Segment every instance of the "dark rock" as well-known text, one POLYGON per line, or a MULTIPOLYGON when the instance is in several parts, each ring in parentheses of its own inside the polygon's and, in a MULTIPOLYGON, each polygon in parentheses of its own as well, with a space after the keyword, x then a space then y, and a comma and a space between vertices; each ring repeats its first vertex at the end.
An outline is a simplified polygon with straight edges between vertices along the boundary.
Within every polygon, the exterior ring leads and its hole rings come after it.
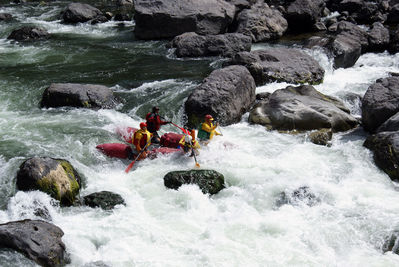
POLYGON ((246 66, 254 78, 257 85, 261 85, 275 81, 291 83, 304 83, 317 84, 322 82, 324 75, 324 69, 313 58, 301 51, 293 48, 271 47, 264 50, 258 50, 251 52, 241 52, 237 54, 232 61, 233 64, 242 65, 246 66))
POLYGON ((313 206, 320 203, 320 199, 312 192, 308 186, 302 186, 292 192, 281 192, 276 202, 276 206, 279 207, 283 205, 288 204, 296 206, 305 204, 305 205, 309 206, 313 206))
POLYGON ((381 132, 392 131, 399 131, 399 113, 397 113, 391 117, 387 120, 380 126, 378 127, 376 131, 377 133, 381 132))
POLYGON ((285 16, 288 22, 289 29, 296 32, 305 32, 312 31, 313 26, 320 18, 322 14, 325 4, 323 0, 296 0, 290 4, 287 9, 285 16))
POLYGON ((21 221, 18 221, 0 224, 0 247, 13 249, 24 254, 28 258, 43 266, 62 266, 68 261, 65 249, 65 246, 61 239, 64 234, 60 228, 52 224, 43 221, 31 220, 25 220, 21 221))
POLYGON ((339 34, 347 36, 358 42, 361 46, 362 47, 362 51, 366 51, 368 46, 369 45, 368 40, 369 35, 368 35, 367 31, 366 31, 357 25, 353 23, 345 21, 342 21, 338 23, 337 32, 339 34))
POLYGON ((313 28, 315 32, 316 31, 326 31, 327 29, 326 25, 322 22, 318 21, 320 22, 317 22, 315 23, 313 28))
POLYGON ((392 253, 399 254, 399 232, 398 230, 394 230, 384 243, 382 247, 382 251, 385 253, 386 252, 391 251, 392 253))
POLYGON ((111 89, 103 85, 83 84, 61 83, 52 83, 43 93, 41 103, 41 107, 56 107, 69 106, 73 107, 96 108, 113 108, 117 105, 117 101, 113 94, 111 89))
POLYGON ((10 21, 14 18, 13 17, 11 14, 7 13, 0 13, 0 21, 10 21))
POLYGON ((241 117, 249 108, 255 100, 255 92, 256 88, 254 80, 246 68, 242 66, 230 66, 225 68, 215 70, 203 81, 201 85, 192 92, 185 103, 185 109, 188 119, 188 123, 190 127, 195 128, 202 122, 205 115, 210 114, 223 125, 227 125, 241 121, 241 117))
POLYGON ((387 20, 386 22, 390 24, 395 24, 399 23, 399 4, 395 4, 391 9, 387 18, 387 20))
POLYGON ((369 46, 367 50, 369 51, 376 52, 381 52, 387 49, 389 45, 390 41, 390 34, 388 29, 383 26, 384 25, 378 22, 375 22, 370 30, 369 35, 369 46))
POLYGON ((225 186, 224 185, 224 176, 221 174, 213 170, 190 170, 188 171, 174 171, 167 173, 164 177, 164 185, 169 188, 174 189, 178 189, 181 185, 186 184, 197 184, 204 194, 215 194, 222 190, 225 186))
POLYGON ((240 11, 244 9, 248 9, 258 1, 256 0, 226 0, 226 2, 228 2, 234 5, 238 11, 240 11))
POLYGON ((388 49, 390 53, 394 54, 398 52, 399 52, 399 25, 398 27, 390 32, 390 43, 388 49))
POLYGON ((264 92, 262 93, 256 94, 256 100, 265 100, 269 99, 269 98, 271 94, 272 93, 264 92))
POLYGON ((48 158, 49 157, 35 157, 29 159, 22 163, 17 173, 16 182, 18 189, 23 191, 38 190, 45 192, 55 199, 60 201, 64 205, 72 205, 75 201, 81 185, 81 179, 79 175, 69 162, 65 160, 48 158))
POLYGON ((399 77, 387 77, 389 78, 379 79, 373 84, 369 87, 364 96, 362 100, 362 120, 364 129, 369 132, 373 133, 375 130, 392 116, 399 112, 399 103, 397 100, 399 97, 399 77))
POLYGON ((109 210, 113 209, 116 205, 126 205, 122 197, 118 194, 113 193, 108 191, 102 191, 100 192, 93 193, 89 195, 88 195, 83 198, 84 200, 85 205, 95 208, 96 207, 100 207, 104 210, 109 210))
POLYGON ((134 6, 133 0, 117 0, 116 3, 117 6, 123 7, 127 9, 133 8, 134 6))
POLYGON ((50 37, 50 35, 45 29, 37 27, 30 26, 26 26, 19 29, 15 30, 9 35, 7 39, 12 39, 18 41, 29 41, 42 39, 46 39, 50 37))
POLYGON ((251 47, 251 38, 242 34, 234 33, 229 33, 217 35, 210 35, 202 36, 192 32, 189 33, 185 33, 174 38, 172 42, 172 46, 176 48, 176 55, 179 57, 192 57, 213 56, 217 56, 232 57, 237 53, 243 51, 250 51, 251 47))
POLYGON ((127 14, 125 14, 119 13, 115 15, 114 20, 117 21, 130 21, 131 19, 129 15, 127 14))
POLYGON ((367 137, 366 141, 364 142, 364 146, 369 149, 373 152, 373 157, 375 162, 378 167, 388 174, 391 179, 396 181, 399 180, 399 167, 399 132, 381 132, 367 137))
POLYGON ((237 17, 237 27, 236 32, 245 34, 251 37, 253 42, 261 42, 280 38, 284 34, 288 27, 288 24, 286 20, 278 10, 270 8, 267 4, 262 3, 252 6, 251 9, 246 9, 239 13, 237 17))
POLYGON ((64 10, 62 13, 62 18, 65 23, 81 23, 89 21, 96 18, 97 16, 102 15, 103 15, 101 11, 98 9, 88 4, 78 3, 70 3, 64 10))
POLYGON ((100 23, 103 23, 109 21, 109 18, 105 15, 99 15, 97 16, 93 19, 92 19, 90 23, 93 25, 100 23))
POLYGON ((267 101, 258 103, 250 113, 249 120, 250 123, 260 124, 265 126, 269 129, 284 130, 297 130, 301 131, 314 130, 325 128, 331 128, 333 132, 346 131, 355 127, 358 123, 356 119, 349 114, 349 110, 338 100, 332 97, 322 94, 309 85, 305 85, 297 87, 288 86, 286 89, 280 89, 273 92, 267 101))
POLYGON ((309 133, 309 136, 308 136, 311 142, 318 145, 328 146, 332 138, 332 133, 331 129, 320 129, 322 130, 313 131, 309 133))
POLYGON ((235 12, 235 6, 222 0, 159 0, 155 1, 147 0, 135 0, 135 36, 139 39, 155 39, 172 38, 186 32, 195 32, 201 35, 214 34, 218 34, 226 32, 227 28, 233 20, 235 12))

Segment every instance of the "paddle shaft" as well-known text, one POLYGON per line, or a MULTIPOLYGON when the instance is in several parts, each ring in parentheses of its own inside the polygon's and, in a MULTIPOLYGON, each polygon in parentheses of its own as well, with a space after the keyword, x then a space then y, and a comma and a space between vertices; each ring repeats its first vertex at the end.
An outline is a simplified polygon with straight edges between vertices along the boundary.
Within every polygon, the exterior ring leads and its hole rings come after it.
POLYGON ((137 160, 145 150, 149 144, 150 142, 149 140, 147 143, 141 150, 137 156, 128 166, 125 170, 126 173, 128 173, 133 166, 137 160))

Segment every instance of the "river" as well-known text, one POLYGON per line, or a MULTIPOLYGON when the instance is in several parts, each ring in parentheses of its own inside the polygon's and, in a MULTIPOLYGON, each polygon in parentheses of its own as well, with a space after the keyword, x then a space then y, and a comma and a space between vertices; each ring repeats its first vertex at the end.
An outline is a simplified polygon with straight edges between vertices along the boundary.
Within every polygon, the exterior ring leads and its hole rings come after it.
MULTIPOLYGON (((190 93, 212 70, 220 66, 220 58, 177 59, 166 46, 166 41, 135 41, 133 32, 134 22, 121 23, 112 21, 102 24, 62 25, 58 13, 67 5, 67 1, 25 5, 10 4, 2 2, 0 12, 10 13, 16 18, 10 23, 0 22, 0 223, 24 219, 42 219, 34 214, 34 207, 41 206, 47 208, 54 224, 64 230, 63 240, 71 259, 69 266, 81 266, 99 261, 112 266, 399 266, 399 255, 382 252, 381 247, 387 236, 399 226, 399 187, 374 165, 371 152, 362 146, 367 135, 361 128, 334 135, 331 147, 313 145, 304 134, 292 135, 266 130, 261 126, 248 124, 246 113, 239 123, 221 128, 223 136, 217 136, 211 144, 203 149, 197 159, 203 169, 213 169, 225 175, 226 188, 214 196, 204 195, 196 185, 184 185, 178 190, 166 189, 162 177, 169 171, 191 169, 196 165, 192 157, 164 156, 138 163, 128 175, 124 171, 129 161, 108 158, 95 149, 97 144, 123 141, 114 133, 117 127, 130 126, 137 127, 154 104, 160 107, 160 113, 177 124, 182 124, 184 101, 190 93), (60 207, 42 192, 18 192, 14 181, 20 164, 33 155, 67 159, 84 178, 81 196, 104 190, 119 193, 127 204, 108 211, 86 207, 60 207), (94 110, 69 108, 41 109, 39 103, 44 89, 54 82, 94 83, 109 86, 124 102, 113 110, 94 110), (53 36, 48 40, 20 44, 6 39, 13 29, 25 24, 34 24, 46 28, 53 36), (319 200, 312 206, 301 200, 280 207, 276 204, 282 191, 288 194, 305 185, 319 200)), ((353 68, 333 70, 331 61, 322 51, 307 51, 320 62, 326 72, 324 82, 316 87, 320 92, 342 99, 355 117, 360 117, 359 101, 347 101, 346 94, 353 93, 362 96, 376 79, 388 76, 389 72, 399 72, 399 56, 386 53, 362 55, 353 68)), ((31 261, 12 250, 0 250, 0 266, 37 266, 31 261)), ((289 84, 274 83, 256 88, 258 92, 272 92, 289 84)), ((178 130, 172 126, 163 126, 160 133, 178 130)), ((252 49, 260 49, 268 44, 255 44, 252 49)))

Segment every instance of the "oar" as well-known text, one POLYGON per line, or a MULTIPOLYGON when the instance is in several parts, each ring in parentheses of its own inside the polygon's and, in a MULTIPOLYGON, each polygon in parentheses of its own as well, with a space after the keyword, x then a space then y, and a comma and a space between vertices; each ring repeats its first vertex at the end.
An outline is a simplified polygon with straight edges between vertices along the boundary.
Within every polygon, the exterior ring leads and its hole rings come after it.
POLYGON ((135 163, 140 156, 145 150, 150 142, 151 141, 148 141, 145 147, 141 149, 141 150, 138 155, 128 166, 125 170, 126 173, 128 173, 135 163))
MULTIPOLYGON (((194 156, 196 168, 197 166, 199 169, 200 165, 197 160, 196 157, 194 150, 193 144, 191 140, 190 139, 190 144, 192 148, 192 152, 194 156)), ((172 122, 169 122, 173 125, 183 131, 184 135, 187 136, 188 134, 188 130, 185 129, 177 125, 172 122)))

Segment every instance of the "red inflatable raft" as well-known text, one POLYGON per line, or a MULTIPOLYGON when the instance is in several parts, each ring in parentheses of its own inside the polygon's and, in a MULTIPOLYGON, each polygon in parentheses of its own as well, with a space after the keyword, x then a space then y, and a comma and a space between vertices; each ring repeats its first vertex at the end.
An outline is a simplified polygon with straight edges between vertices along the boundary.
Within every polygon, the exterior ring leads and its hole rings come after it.
MULTIPOLYGON (((129 158, 134 159, 137 155, 137 153, 132 151, 132 149, 130 145, 123 144, 119 143, 104 143, 106 144, 101 144, 96 146, 96 148, 104 154, 110 157, 113 157, 123 159, 127 159, 129 158)), ((181 149, 165 147, 158 147, 148 151, 148 153, 147 157, 151 158, 155 158, 158 154, 168 154, 175 153, 177 152, 182 153, 181 149)))

